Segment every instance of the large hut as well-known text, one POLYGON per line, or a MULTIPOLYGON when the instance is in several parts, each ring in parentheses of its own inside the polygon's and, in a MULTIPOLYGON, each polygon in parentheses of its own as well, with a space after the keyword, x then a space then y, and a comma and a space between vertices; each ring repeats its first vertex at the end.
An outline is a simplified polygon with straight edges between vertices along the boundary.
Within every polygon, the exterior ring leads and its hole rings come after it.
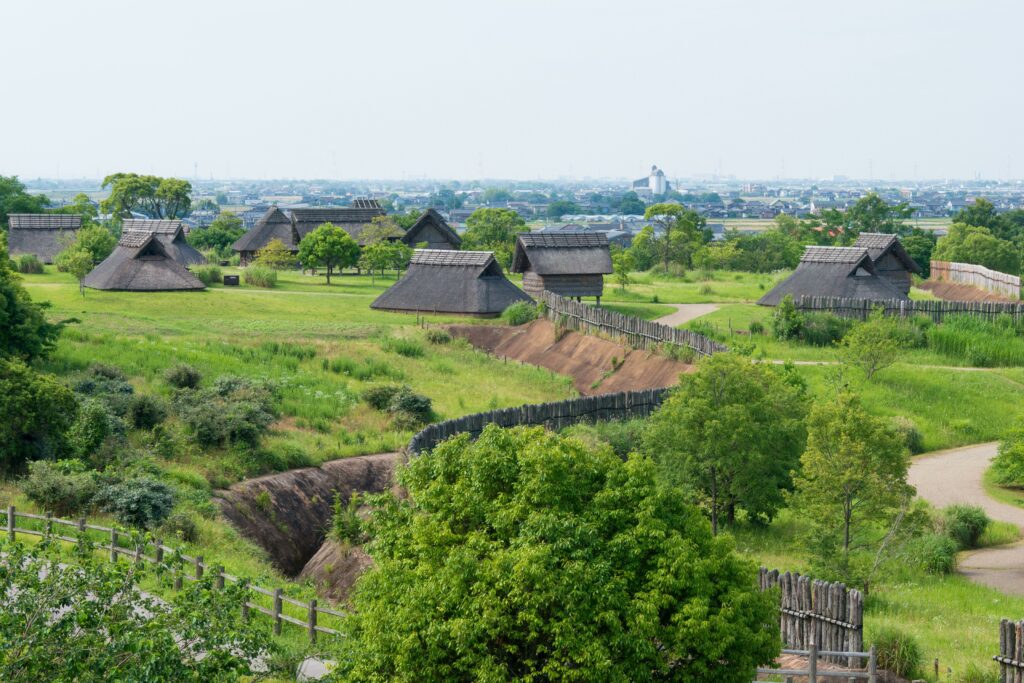
POLYGON ((608 240, 604 232, 536 232, 518 234, 511 271, 523 274, 523 289, 532 296, 538 297, 545 289, 561 296, 579 298, 593 296, 599 301, 603 291, 603 276, 613 272, 608 240))
POLYGON ((483 317, 497 316, 512 303, 531 300, 528 296, 507 279, 492 252, 420 249, 415 251, 406 274, 395 284, 379 296, 370 306, 375 309, 399 311, 459 314, 483 317))
POLYGON ((880 276, 867 250, 860 247, 841 247, 807 246, 795 271, 758 301, 760 305, 776 306, 788 293, 798 300, 801 296, 834 297, 876 300, 904 300, 908 298, 904 292, 898 289, 886 279, 880 276))
POLYGON ((26 254, 35 255, 42 262, 48 264, 52 263, 57 254, 69 243, 75 239, 77 232, 82 227, 82 219, 80 215, 57 214, 9 214, 8 250, 11 257, 26 254))
POLYGON ((867 249, 879 276, 885 279, 904 294, 908 294, 912 284, 912 275, 922 273, 921 268, 907 252, 896 235, 880 233, 861 233, 852 246, 867 249))
POLYGON ((430 208, 425 211, 409 229, 401 240, 407 245, 414 247, 425 242, 428 249, 455 250, 460 248, 462 240, 459 236, 436 210, 430 208))
POLYGON ((155 235, 167 249, 169 255, 183 265, 188 266, 206 263, 206 259, 200 252, 187 242, 182 221, 177 219, 125 219, 122 224, 122 232, 138 232, 155 235))
POLYGON ((254 260, 256 253, 270 242, 276 239, 280 240, 293 254, 298 252, 299 238, 290 218, 283 213, 278 207, 272 206, 261 217, 252 229, 243 235, 232 245, 232 249, 239 253, 241 266, 247 266, 254 260))
POLYGON ((149 291, 200 290, 205 288, 202 282, 192 274, 170 254, 170 248, 153 232, 127 231, 122 233, 117 246, 111 254, 85 277, 82 283, 85 287, 102 290, 149 291))
POLYGON ((329 223, 342 228, 354 239, 358 242, 362 231, 375 217, 387 215, 385 211, 376 200, 364 199, 357 199, 348 207, 320 208, 296 208, 291 210, 291 219, 297 239, 296 244, 308 234, 324 223, 329 223))

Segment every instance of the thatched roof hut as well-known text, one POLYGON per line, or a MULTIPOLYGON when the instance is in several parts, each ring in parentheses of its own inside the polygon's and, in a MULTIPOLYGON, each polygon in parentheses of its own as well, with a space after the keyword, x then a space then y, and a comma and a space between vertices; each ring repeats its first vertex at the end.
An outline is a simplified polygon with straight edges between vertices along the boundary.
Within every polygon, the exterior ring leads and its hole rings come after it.
POLYGON ((426 210, 408 230, 402 240, 406 245, 413 246, 426 242, 429 249, 459 249, 462 241, 459 236, 436 210, 431 208, 426 210))
POLYGON ((529 294, 536 297, 545 290, 567 297, 595 296, 599 300, 603 292, 603 275, 613 271, 607 236, 604 232, 536 232, 518 234, 511 271, 523 274, 523 288, 529 294))
POLYGON ((291 219, 274 205, 265 212, 252 229, 243 235, 232 245, 232 249, 239 253, 241 265, 246 266, 254 259, 256 253, 274 239, 278 239, 290 250, 296 254, 298 250, 299 238, 292 223, 291 219))
POLYGON ((125 219, 122 224, 122 233, 129 232, 140 232, 148 234, 152 233, 165 245, 170 256, 183 265, 187 266, 207 263, 206 259, 200 252, 187 242, 182 221, 178 219, 125 219))
POLYGON ((85 277, 82 284, 86 287, 103 290, 149 291, 200 290, 205 288, 203 283, 172 257, 167 246, 154 233, 138 231, 123 232, 115 250, 85 277))
POLYGON ((912 275, 922 273, 921 268, 906 251, 902 244, 896 235, 880 233, 861 233, 858 237, 853 246, 867 250, 879 275, 887 280, 905 294, 909 293, 912 282, 912 275))
POLYGON ((26 254, 34 254, 44 263, 50 264, 61 250, 75 238, 77 231, 82 227, 82 219, 80 215, 57 214, 9 214, 8 250, 11 257, 26 254))
POLYGON ((369 200, 363 199, 354 201, 352 206, 348 207, 322 208, 296 208, 291 210, 292 223, 299 241, 322 224, 329 223, 342 228, 358 242, 361 231, 376 217, 386 215, 386 211, 382 208, 376 200, 369 200))
POLYGON ((414 252, 408 271, 398 282, 379 296, 370 306, 375 309, 414 312, 449 313, 486 317, 498 315, 511 304, 520 301, 531 301, 529 297, 507 279, 492 252, 420 249, 414 252))
POLYGON ((761 305, 776 306, 787 293, 798 299, 802 296, 838 297, 877 300, 908 299, 905 294, 879 275, 867 250, 859 247, 841 247, 807 246, 799 264, 793 273, 760 299, 757 303, 761 305))

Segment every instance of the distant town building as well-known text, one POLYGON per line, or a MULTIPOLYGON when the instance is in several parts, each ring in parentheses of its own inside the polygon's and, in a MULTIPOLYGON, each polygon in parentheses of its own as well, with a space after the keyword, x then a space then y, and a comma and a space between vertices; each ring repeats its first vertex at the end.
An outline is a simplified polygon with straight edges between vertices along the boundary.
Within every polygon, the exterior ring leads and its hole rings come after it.
POLYGON ((667 193, 672 188, 663 171, 655 165, 651 167, 649 176, 635 180, 632 184, 632 190, 642 197, 661 196, 667 193))

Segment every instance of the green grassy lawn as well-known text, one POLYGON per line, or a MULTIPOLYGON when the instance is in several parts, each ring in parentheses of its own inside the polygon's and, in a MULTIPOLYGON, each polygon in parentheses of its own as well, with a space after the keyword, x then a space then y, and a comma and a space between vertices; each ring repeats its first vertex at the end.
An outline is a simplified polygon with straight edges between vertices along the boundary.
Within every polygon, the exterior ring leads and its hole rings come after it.
POLYGON ((682 276, 665 275, 655 269, 649 272, 631 274, 631 283, 624 292, 610 281, 606 285, 605 296, 602 301, 631 303, 638 302, 665 303, 709 303, 754 302, 781 280, 788 276, 789 272, 762 274, 721 271, 691 271, 682 276))

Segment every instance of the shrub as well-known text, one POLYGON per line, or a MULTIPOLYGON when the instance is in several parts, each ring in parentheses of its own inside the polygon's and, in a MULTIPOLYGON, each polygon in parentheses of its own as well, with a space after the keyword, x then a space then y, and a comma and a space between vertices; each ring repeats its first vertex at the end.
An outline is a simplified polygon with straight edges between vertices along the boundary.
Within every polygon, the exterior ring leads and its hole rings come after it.
POLYGON ((112 380, 126 381, 126 377, 123 371, 118 367, 111 365, 99 363, 90 364, 88 372, 94 377, 112 380))
POLYGON ((748 325, 748 330, 751 335, 763 335, 765 332, 765 328, 763 323, 759 321, 753 321, 748 325))
POLYGON ((24 274, 40 274, 44 272, 44 267, 41 261, 33 254, 21 254, 16 261, 16 266, 17 272, 24 274))
POLYGON ((707 284, 703 284, 699 289, 699 294, 704 295, 711 295, 715 294, 714 288, 707 284))
POLYGON ((97 490, 97 484, 94 471, 88 469, 80 459, 51 461, 39 461, 28 463, 29 473, 21 482, 21 489, 29 499, 45 510, 57 516, 67 516, 81 513, 89 508, 97 490))
POLYGON ((927 533, 909 542, 907 550, 909 558, 927 573, 941 575, 950 574, 955 570, 956 564, 957 543, 948 534, 934 533, 927 533))
POLYGON ((771 324, 775 338, 783 341, 799 337, 802 330, 804 315, 796 309, 792 295, 785 295, 772 313, 771 324))
POLYGON ((104 510, 113 514, 121 523, 138 528, 153 528, 165 520, 170 513, 174 503, 173 489, 161 481, 148 477, 139 477, 110 484, 101 488, 97 496, 104 510))
POLYGON ((1024 486, 1024 424, 1015 426, 1000 444, 997 455, 992 464, 992 469, 996 483, 1007 486, 1020 487, 1024 486))
POLYGON ((168 517, 160 527, 160 531, 165 539, 175 538, 186 543, 192 543, 198 540, 199 536, 199 530, 193 518, 188 514, 181 512, 176 512, 168 517))
POLYGON ((913 678, 920 670, 923 660, 920 648, 913 636, 891 627, 886 627, 876 633, 873 642, 877 649, 877 656, 878 666, 883 669, 903 678, 913 678))
POLYGON ((946 508, 943 513, 944 531, 950 536, 960 549, 968 549, 977 547, 980 539, 988 526, 990 521, 983 509, 977 506, 961 505, 953 505, 946 508))
POLYGON ((400 385, 378 385, 369 388, 364 391, 362 395, 363 400, 372 407, 377 410, 386 410, 391 403, 392 399, 402 388, 400 385))
POLYGON ((892 418, 892 425, 894 430, 901 438, 906 445, 911 454, 918 454, 924 452, 924 437, 913 421, 906 417, 900 416, 892 418))
POLYGON ((239 444, 255 447, 274 419, 272 386, 263 382, 232 376, 223 376, 218 378, 211 389, 180 392, 174 403, 176 413, 189 428, 195 441, 201 446, 223 446, 239 444))
POLYGON ((452 340, 452 336, 446 331, 441 329, 431 328, 426 331, 426 338, 429 343, 437 345, 444 345, 450 343, 452 340))
POLYGON ((276 286, 277 282, 277 271, 264 266, 253 265, 243 269, 243 281, 248 285, 265 288, 272 288, 276 286))
POLYGON ((108 409, 101 401, 92 399, 85 399, 80 401, 77 416, 68 433, 69 444, 74 452, 81 457, 87 457, 96 451, 108 437, 117 431, 119 426, 123 428, 123 423, 115 416, 110 413, 108 409))
POLYGON ((353 491, 347 503, 343 505, 341 495, 336 495, 333 506, 332 529, 332 535, 340 542, 355 545, 360 545, 368 541, 363 522, 359 514, 359 494, 353 491))
POLYGON ((219 284, 222 279, 222 271, 217 265, 199 265, 191 267, 191 272, 202 282, 207 285, 219 284))
POLYGON ((151 429, 167 418, 167 409, 163 401, 153 395, 135 395, 132 399, 129 406, 128 417, 132 425, 141 429, 151 429))
POLYGON ((164 377, 168 384, 181 389, 192 389, 197 388, 201 380, 201 374, 198 369, 188 364, 180 363, 166 370, 164 377))
POLYGON ((815 346, 830 346, 840 342, 853 325, 854 321, 828 313, 811 313, 803 315, 802 324, 798 336, 802 342, 815 346))
POLYGON ((397 426, 401 429, 412 429, 433 420, 432 400, 428 397, 414 392, 407 386, 403 386, 393 396, 388 406, 388 411, 395 416, 397 426))
POLYGON ((396 353, 404 357, 417 358, 425 355, 425 351, 422 345, 415 340, 400 338, 387 338, 381 345, 382 349, 386 351, 396 353))
POLYGON ((530 302, 525 301, 521 301, 512 304, 503 311, 501 317, 504 323, 511 326, 522 325, 532 321, 537 318, 538 312, 536 306, 530 302))

